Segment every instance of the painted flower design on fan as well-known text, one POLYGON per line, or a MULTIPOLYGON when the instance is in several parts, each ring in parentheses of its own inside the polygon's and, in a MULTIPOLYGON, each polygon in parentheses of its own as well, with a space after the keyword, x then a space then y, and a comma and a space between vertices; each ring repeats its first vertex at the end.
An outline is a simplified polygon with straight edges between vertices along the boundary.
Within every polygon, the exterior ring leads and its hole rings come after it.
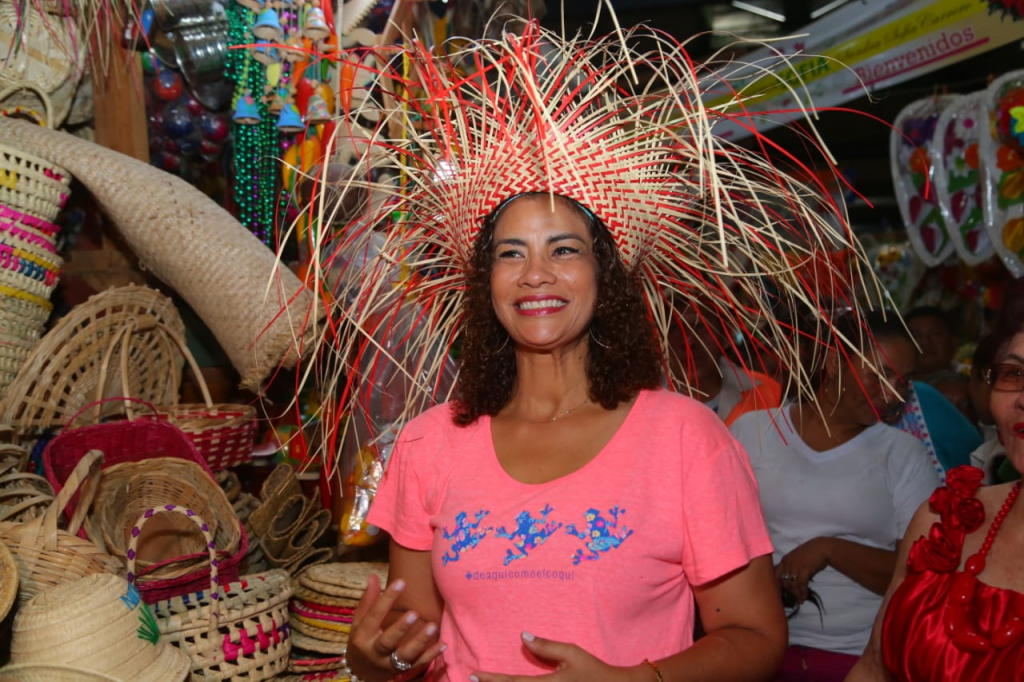
POLYGON ((902 128, 904 135, 904 154, 909 150, 905 166, 907 170, 906 177, 913 188, 909 188, 908 209, 910 221, 919 227, 920 237, 926 250, 934 254, 942 250, 948 240, 945 224, 938 203, 932 177, 933 169, 928 149, 932 141, 938 117, 936 113, 931 115, 910 117, 903 124, 902 128))

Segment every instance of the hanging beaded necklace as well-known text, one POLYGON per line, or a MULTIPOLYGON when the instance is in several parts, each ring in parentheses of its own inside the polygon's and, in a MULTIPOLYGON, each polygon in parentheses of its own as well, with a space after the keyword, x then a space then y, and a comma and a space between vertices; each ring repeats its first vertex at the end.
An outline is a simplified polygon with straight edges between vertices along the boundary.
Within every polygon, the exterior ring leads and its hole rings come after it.
POLYGON ((1022 481, 1018 481, 1012 488, 993 521, 979 551, 971 556, 965 563, 964 570, 956 575, 951 586, 944 613, 944 622, 948 636, 957 648, 970 653, 985 654, 996 648, 1003 648, 1017 642, 1024 634, 1024 596, 1014 593, 1011 598, 1011 615, 986 637, 968 619, 969 608, 973 602, 978 585, 978 575, 985 569, 987 556, 998 532, 1020 493, 1022 481))
POLYGON ((251 31, 256 16, 252 10, 233 2, 228 5, 229 31, 229 49, 226 58, 226 75, 236 83, 232 107, 247 93, 253 94, 260 119, 258 123, 233 123, 234 147, 234 170, 233 195, 238 211, 237 218, 265 244, 271 245, 274 235, 275 210, 278 202, 276 189, 278 134, 273 117, 269 113, 262 95, 267 81, 265 66, 252 58, 249 50, 244 47, 253 43, 251 31))

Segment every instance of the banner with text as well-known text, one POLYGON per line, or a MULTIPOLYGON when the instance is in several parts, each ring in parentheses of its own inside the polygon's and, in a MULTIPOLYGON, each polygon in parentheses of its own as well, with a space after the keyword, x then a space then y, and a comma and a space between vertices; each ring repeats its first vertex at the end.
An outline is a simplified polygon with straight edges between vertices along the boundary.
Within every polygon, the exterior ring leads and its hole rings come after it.
POLYGON ((727 79, 730 91, 706 82, 705 104, 737 118, 716 124, 715 133, 734 140, 752 133, 750 129, 764 130, 805 116, 800 103, 818 108, 832 107, 857 98, 874 89, 911 79, 1017 40, 1024 39, 1024 0, 866 0, 850 3, 805 28, 806 36, 775 42, 743 57, 744 64, 719 71, 714 77, 727 79))

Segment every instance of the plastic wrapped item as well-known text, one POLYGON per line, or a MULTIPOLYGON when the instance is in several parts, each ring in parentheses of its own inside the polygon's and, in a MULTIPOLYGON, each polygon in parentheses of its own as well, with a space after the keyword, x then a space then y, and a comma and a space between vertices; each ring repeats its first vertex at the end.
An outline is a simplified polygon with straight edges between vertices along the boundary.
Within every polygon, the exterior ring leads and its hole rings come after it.
POLYGON ((939 206, 951 240, 961 260, 969 265, 978 265, 991 257, 994 251, 986 226, 983 205, 984 172, 980 159, 980 140, 985 131, 986 113, 984 109, 984 91, 956 98, 943 110, 938 119, 929 151, 934 170, 934 179, 939 206))
POLYGON ((985 211, 988 231, 996 252, 1006 267, 1016 277, 1024 277, 1024 70, 1010 71, 992 82, 985 93, 984 104, 989 124, 980 144, 982 162, 986 171, 985 186, 985 211))
POLYGON ((370 327, 379 330, 373 337, 387 352, 388 360, 361 368, 360 379, 370 385, 369 400, 359 406, 357 413, 349 416, 344 429, 341 468, 343 496, 340 535, 342 544, 350 546, 366 546, 378 540, 378 530, 366 523, 366 517, 398 436, 401 423, 437 403, 446 401, 455 379, 455 367, 446 347, 439 343, 425 351, 408 347, 408 339, 417 337, 410 332, 423 321, 421 306, 404 302, 393 311, 370 322, 370 327), (425 369, 441 354, 446 355, 438 383, 421 391, 426 378, 425 369), (415 398, 411 396, 433 396, 415 398))
POLYGON ((907 234, 914 249, 922 261, 929 267, 937 266, 953 253, 954 246, 938 203, 933 164, 929 151, 939 117, 943 110, 955 100, 956 96, 933 96, 913 102, 902 110, 895 120, 890 139, 890 164, 896 196, 907 234))

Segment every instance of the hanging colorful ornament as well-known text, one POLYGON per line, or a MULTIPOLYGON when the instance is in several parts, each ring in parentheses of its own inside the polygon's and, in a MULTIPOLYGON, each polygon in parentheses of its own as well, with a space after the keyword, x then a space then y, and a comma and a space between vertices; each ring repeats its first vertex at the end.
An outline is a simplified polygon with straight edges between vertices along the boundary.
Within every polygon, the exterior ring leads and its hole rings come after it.
POLYGON ((194 121, 186 106, 180 102, 173 102, 166 105, 163 116, 164 123, 163 131, 168 137, 176 140, 189 136, 195 129, 194 121))
POLYGON ((305 119, 308 124, 315 125, 331 120, 331 116, 328 110, 327 103, 319 92, 314 92, 308 99, 306 109, 305 119))
POLYGON ((934 96, 913 102, 902 110, 895 120, 890 139, 890 162, 896 196, 906 231, 914 250, 927 266, 937 266, 953 253, 954 247, 938 203, 938 197, 934 182, 934 170, 929 151, 939 114, 954 98, 950 96, 934 96))
POLYGON ((993 81, 985 92, 983 102, 989 124, 981 136, 981 159, 985 174, 985 207, 988 233, 1001 260, 1015 277, 1024 277, 1024 147, 1021 140, 1021 133, 1024 129, 1024 70, 1010 71, 993 81))
POLYGON ((256 124, 260 122, 262 118, 255 100, 250 93, 246 93, 243 97, 239 98, 232 118, 236 123, 243 124, 256 124))
POLYGON ((983 183, 979 152, 980 139, 985 127, 986 116, 983 106, 984 92, 963 96, 955 96, 938 117, 929 152, 934 171, 934 179, 938 203, 951 240, 960 259, 969 265, 978 265, 991 257, 994 251, 985 224, 983 204, 983 183))
POLYGON ((198 118, 199 126, 205 138, 211 142, 218 145, 222 144, 227 139, 229 132, 229 126, 223 115, 205 111, 198 118))
POLYGON ((277 49, 268 44, 260 43, 253 46, 251 49, 253 59, 262 64, 269 65, 279 62, 279 58, 277 49))
POLYGON ((252 28, 252 33, 257 39, 274 42, 280 41, 283 36, 283 31, 278 14, 273 4, 260 12, 255 23, 252 28))
POLYGON ((305 128, 302 118, 294 102, 288 101, 284 104, 278 116, 277 127, 280 132, 286 134, 302 132, 305 128))
POLYGON ((312 0, 311 5, 307 6, 302 27, 302 35, 311 40, 322 40, 330 36, 331 32, 327 25, 319 0, 312 0))

